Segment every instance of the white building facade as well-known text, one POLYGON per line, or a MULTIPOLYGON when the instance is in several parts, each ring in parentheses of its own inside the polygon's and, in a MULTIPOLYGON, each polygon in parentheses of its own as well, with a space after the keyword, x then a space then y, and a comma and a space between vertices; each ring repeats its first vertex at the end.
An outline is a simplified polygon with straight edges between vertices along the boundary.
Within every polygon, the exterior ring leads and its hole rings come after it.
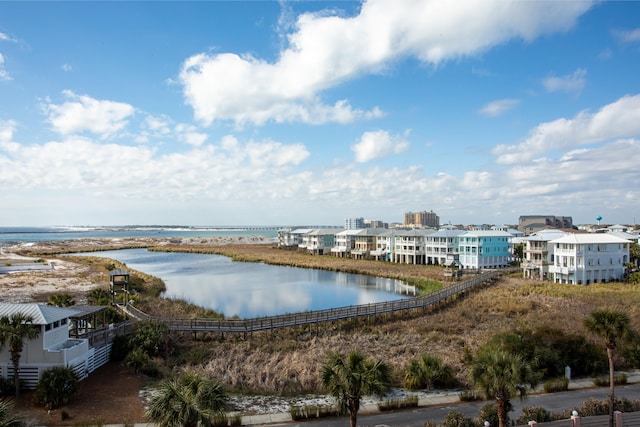
POLYGON ((626 272, 625 264, 629 261, 629 253, 630 241, 605 233, 589 233, 587 234, 579 234, 567 235, 551 241, 554 253, 554 263, 548 267, 550 278, 556 283, 567 283, 584 285, 595 283, 622 280, 626 272))

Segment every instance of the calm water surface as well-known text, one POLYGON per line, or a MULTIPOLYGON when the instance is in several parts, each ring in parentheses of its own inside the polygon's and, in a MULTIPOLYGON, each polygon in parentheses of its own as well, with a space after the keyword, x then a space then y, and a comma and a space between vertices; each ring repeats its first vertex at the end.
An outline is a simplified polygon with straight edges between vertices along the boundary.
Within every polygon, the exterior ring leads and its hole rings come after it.
POLYGON ((205 254, 150 252, 145 249, 129 249, 83 254, 114 259, 124 263, 132 269, 159 277, 165 282, 167 290, 163 296, 181 298, 197 305, 212 309, 228 317, 237 315, 241 318, 248 318, 324 309, 394 300, 409 297, 400 293, 407 288, 401 281, 360 275, 300 268, 275 266, 258 263, 234 262, 228 257, 205 254))

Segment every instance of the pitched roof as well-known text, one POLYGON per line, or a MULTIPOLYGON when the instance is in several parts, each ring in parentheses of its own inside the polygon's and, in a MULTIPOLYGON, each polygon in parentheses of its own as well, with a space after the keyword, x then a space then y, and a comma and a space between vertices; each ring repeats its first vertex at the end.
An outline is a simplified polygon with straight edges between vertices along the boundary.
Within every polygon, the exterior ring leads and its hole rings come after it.
POLYGON ((40 325, 52 323, 75 315, 80 313, 79 311, 68 308, 63 308, 41 304, 22 304, 0 303, 0 317, 6 316, 9 317, 16 313, 22 313, 33 318, 33 324, 37 324, 40 325))

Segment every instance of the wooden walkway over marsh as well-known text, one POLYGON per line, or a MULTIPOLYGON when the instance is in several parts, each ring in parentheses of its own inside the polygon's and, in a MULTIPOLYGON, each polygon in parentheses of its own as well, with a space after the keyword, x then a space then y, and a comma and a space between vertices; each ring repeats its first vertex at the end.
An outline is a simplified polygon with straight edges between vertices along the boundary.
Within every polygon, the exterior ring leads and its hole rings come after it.
POLYGON ((367 304, 273 316, 248 319, 218 319, 194 318, 176 319, 150 316, 131 306, 119 307, 131 317, 141 320, 153 320, 163 322, 173 331, 197 333, 201 332, 249 334, 255 332, 309 325, 386 314, 415 309, 425 309, 454 298, 495 279, 502 274, 514 270, 509 268, 481 273, 423 296, 393 301, 367 304))

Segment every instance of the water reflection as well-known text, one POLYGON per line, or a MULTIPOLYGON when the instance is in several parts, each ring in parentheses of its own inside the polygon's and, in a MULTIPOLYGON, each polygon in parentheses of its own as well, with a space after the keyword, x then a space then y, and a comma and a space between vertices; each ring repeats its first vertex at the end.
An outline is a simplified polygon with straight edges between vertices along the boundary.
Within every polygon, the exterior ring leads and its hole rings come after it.
POLYGON ((352 305, 373 303, 405 298, 413 292, 402 281, 346 273, 269 265, 258 263, 233 262, 230 258, 214 255, 179 253, 149 252, 143 248, 84 254, 115 259, 134 269, 159 277, 165 282, 167 289, 164 296, 184 299, 192 303, 218 311, 228 317, 236 315, 242 318, 276 315, 311 310, 319 310, 352 305))

